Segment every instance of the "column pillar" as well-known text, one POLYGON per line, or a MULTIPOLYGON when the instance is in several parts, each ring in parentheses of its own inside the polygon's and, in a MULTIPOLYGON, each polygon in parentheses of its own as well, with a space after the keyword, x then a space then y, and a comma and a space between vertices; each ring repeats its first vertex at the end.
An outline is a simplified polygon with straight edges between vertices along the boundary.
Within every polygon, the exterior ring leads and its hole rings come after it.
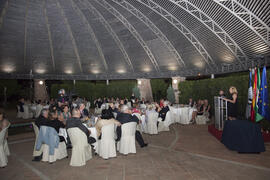
POLYGON ((48 100, 48 96, 46 88, 45 80, 41 79, 34 79, 34 98, 35 100, 39 100, 43 101, 48 100))
POLYGON ((139 87, 141 98, 143 98, 147 101, 153 101, 152 89, 151 86, 150 79, 137 79, 138 89, 139 87))
POLYGON ((186 81, 185 80, 186 78, 185 77, 181 77, 177 76, 178 77, 172 77, 172 88, 174 89, 175 97, 175 103, 179 103, 179 95, 180 91, 179 90, 179 86, 180 82, 186 81))

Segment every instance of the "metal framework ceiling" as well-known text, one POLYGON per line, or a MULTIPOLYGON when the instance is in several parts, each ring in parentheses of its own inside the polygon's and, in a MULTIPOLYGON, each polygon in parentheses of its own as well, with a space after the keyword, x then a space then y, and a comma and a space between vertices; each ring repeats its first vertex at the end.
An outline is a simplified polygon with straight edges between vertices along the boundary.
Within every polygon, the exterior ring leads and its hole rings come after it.
POLYGON ((270 65, 270 0, 135 0, 0 0, 0 78, 29 79, 33 78, 52 79, 78 79, 87 80, 153 78, 162 78, 176 76, 189 76, 226 73, 244 71, 255 66, 270 65))

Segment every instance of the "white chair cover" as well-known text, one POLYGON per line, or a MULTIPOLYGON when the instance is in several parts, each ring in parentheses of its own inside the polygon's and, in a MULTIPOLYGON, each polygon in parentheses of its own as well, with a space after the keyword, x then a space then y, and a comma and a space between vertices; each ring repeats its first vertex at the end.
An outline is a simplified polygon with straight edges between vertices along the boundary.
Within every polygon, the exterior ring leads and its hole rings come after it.
POLYGON ((36 118, 38 118, 40 115, 41 111, 43 108, 43 106, 39 104, 36 106, 35 117, 36 118))
POLYGON ((92 158, 92 154, 91 147, 88 143, 87 137, 84 133, 83 131, 76 127, 74 128, 69 128, 67 131, 71 141, 72 145, 72 153, 70 162, 70 166, 83 166, 87 163, 85 162, 89 160, 92 158))
POLYGON ((17 118, 22 118, 23 116, 23 112, 20 112, 20 107, 21 106, 17 105, 17 118))
POLYGON ((169 108, 170 108, 172 119, 173 117, 173 122, 177 123, 181 123, 182 109, 181 107, 174 107, 170 106, 169 108))
POLYGON ((91 105, 89 101, 87 101, 86 104, 85 108, 86 108, 88 112, 90 111, 90 107, 91 105))
POLYGON ((172 123, 171 118, 171 113, 169 110, 166 114, 165 120, 164 121, 160 121, 158 127, 158 132, 167 131, 171 130, 169 129, 169 125, 172 123))
POLYGON ((26 105, 23 105, 24 110, 22 118, 24 119, 28 119, 33 117, 33 113, 30 113, 29 110, 29 106, 25 104, 26 105))
POLYGON ((8 129, 10 125, 8 125, 8 127, 4 128, 0 133, 0 167, 4 167, 7 166, 8 161, 8 157, 6 156, 10 155, 10 153, 8 147, 6 138, 6 134, 8 129))
POLYGON ((164 121, 164 125, 168 127, 173 123, 173 121, 171 117, 171 111, 168 111, 166 114, 165 120, 164 121))
MULTIPOLYGON (((136 126, 136 130, 139 131, 140 131, 141 134, 143 132, 142 128, 142 124, 140 123, 139 122, 136 126)), ((133 113, 133 115, 135 115, 139 120, 140 122, 141 120, 141 115, 138 113, 133 113)))
POLYGON ((95 110, 95 114, 101 114, 102 110, 102 108, 97 108, 96 106, 95 110))
POLYGON ((32 122, 32 124, 35 134, 36 137, 34 146, 33 155, 34 156, 40 156, 41 155, 43 151, 43 147, 44 145, 41 146, 40 150, 36 150, 36 147, 35 149, 37 141, 39 132, 39 128, 36 126, 34 122, 32 122))
POLYGON ((64 158, 67 157, 67 151, 65 142, 60 142, 58 146, 58 148, 55 148, 54 155, 49 155, 49 146, 47 144, 43 144, 43 152, 42 161, 51 163, 64 158))
POLYGON ((147 132, 150 134, 158 134, 157 123, 158 117, 158 113, 156 112, 152 112, 148 114, 147 121, 147 128, 148 128, 147 132))
POLYGON ((98 153, 103 159, 107 159, 112 157, 116 157, 116 151, 114 135, 114 124, 108 124, 110 125, 103 126, 101 130, 102 135, 101 140, 98 140, 98 153))
POLYGON ((205 123, 209 120, 208 119, 206 116, 202 115, 197 115, 196 119, 195 117, 196 124, 200 125, 207 124, 205 123))
POLYGON ((130 123, 126 123, 121 126, 122 132, 121 138, 119 142, 117 144, 117 150, 121 153, 126 155, 130 153, 136 153, 135 137, 136 127, 137 123, 135 122, 128 122, 130 123))

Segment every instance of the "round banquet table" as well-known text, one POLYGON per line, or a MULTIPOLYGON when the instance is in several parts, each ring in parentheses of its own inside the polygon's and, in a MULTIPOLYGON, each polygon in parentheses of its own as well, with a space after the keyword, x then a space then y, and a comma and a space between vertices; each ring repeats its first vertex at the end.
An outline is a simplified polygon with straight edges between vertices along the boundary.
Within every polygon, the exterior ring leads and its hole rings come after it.
POLYGON ((192 114, 196 109, 192 107, 184 107, 172 106, 171 108, 170 106, 171 115, 173 120, 172 121, 176 123, 185 124, 189 124, 191 119, 192 119, 192 114))

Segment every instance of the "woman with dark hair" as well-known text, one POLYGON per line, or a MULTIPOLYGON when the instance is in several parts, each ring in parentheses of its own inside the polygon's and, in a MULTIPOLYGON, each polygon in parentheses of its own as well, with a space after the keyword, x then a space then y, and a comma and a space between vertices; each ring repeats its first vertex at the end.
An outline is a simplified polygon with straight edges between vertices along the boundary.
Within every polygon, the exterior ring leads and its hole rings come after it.
POLYGON ((62 110, 61 114, 63 118, 63 123, 66 124, 67 119, 70 118, 71 118, 71 113, 69 111, 69 107, 67 105, 63 105, 65 106, 62 106, 62 110))
POLYGON ((224 98, 224 100, 228 101, 228 119, 231 120, 236 120, 238 112, 238 100, 237 102, 238 93, 236 87, 232 86, 229 89, 230 95, 231 93, 231 97, 230 99, 224 98))

